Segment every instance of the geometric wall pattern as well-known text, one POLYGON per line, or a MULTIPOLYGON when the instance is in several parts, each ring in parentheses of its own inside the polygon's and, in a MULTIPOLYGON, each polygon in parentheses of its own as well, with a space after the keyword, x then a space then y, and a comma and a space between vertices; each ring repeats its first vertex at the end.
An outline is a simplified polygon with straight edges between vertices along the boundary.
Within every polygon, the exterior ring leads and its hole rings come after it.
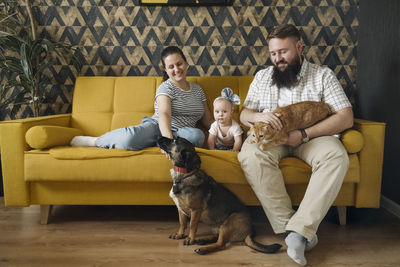
MULTIPOLYGON (((165 46, 176 45, 182 48, 190 65, 188 76, 253 75, 259 70, 271 64, 269 56, 266 38, 273 27, 278 24, 291 23, 299 27, 304 45, 304 55, 312 62, 328 66, 335 72, 351 101, 356 91, 357 39, 359 5, 358 0, 235 0, 232 6, 203 6, 199 7, 155 6, 140 6, 138 0, 37 0, 32 2, 40 34, 54 40, 71 44, 79 48, 80 57, 84 60, 84 66, 79 74, 70 66, 55 65, 52 69, 53 75, 58 82, 64 85, 49 87, 49 94, 53 103, 44 108, 43 114, 70 113, 74 82, 77 75, 90 76, 98 75, 135 76, 158 76, 162 74, 160 67, 160 53, 165 46)), ((31 116, 29 107, 22 107, 19 117, 31 116)), ((19 0, 23 8, 25 1, 19 0)))

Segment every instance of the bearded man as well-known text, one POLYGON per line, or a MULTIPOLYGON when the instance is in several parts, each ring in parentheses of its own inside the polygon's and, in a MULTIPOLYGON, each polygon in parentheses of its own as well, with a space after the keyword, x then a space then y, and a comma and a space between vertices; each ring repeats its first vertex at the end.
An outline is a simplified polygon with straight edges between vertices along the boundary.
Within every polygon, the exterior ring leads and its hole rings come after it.
POLYGON ((349 165, 348 155, 338 137, 341 132, 353 126, 353 114, 351 105, 338 80, 330 68, 315 65, 307 61, 302 54, 303 46, 298 29, 292 25, 281 25, 274 28, 267 39, 271 59, 274 65, 259 71, 250 86, 240 117, 242 123, 249 126, 249 122, 262 121, 268 123, 274 128, 279 130, 283 127, 279 118, 280 114, 272 113, 275 108, 292 104, 303 101, 322 101, 328 103, 334 114, 306 129, 298 129, 290 132, 287 143, 264 151, 259 149, 258 144, 250 144, 247 139, 244 143, 238 158, 247 179, 259 200, 275 233, 288 233, 285 241, 288 247, 287 252, 288 256, 301 266, 307 263, 304 253, 314 248, 318 241, 316 233, 319 225, 338 194, 349 165), (293 209, 291 201, 286 191, 282 173, 278 166, 282 157, 294 156, 303 160, 312 167, 312 175, 305 194, 297 210, 293 209))

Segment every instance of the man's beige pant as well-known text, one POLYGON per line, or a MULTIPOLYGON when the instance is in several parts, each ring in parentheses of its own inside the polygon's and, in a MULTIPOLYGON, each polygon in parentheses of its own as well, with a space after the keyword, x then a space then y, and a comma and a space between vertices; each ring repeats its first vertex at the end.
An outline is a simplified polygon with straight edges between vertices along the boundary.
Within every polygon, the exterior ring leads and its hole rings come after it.
POLYGON ((348 169, 349 161, 347 152, 338 138, 331 136, 323 136, 311 140, 307 143, 294 148, 282 145, 263 151, 258 148, 258 144, 250 144, 246 138, 238 158, 247 179, 253 190, 261 203, 275 233, 283 233, 286 231, 294 231, 311 240, 315 234, 320 223, 335 199, 341 187, 345 175, 348 169), (290 198, 287 194, 281 170, 279 168, 279 163, 281 159, 288 156, 294 156, 301 159, 312 166, 312 173, 310 181, 303 199, 297 211, 293 210, 290 198))

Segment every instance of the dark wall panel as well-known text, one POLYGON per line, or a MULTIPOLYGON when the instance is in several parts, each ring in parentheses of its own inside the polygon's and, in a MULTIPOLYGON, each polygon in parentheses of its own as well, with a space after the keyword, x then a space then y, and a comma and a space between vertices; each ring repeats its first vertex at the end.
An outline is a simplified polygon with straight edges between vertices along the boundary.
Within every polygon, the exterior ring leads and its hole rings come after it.
POLYGON ((360 0, 360 18, 358 52, 358 60, 356 114, 362 118, 378 121, 387 122, 386 134, 382 191, 383 195, 400 204, 400 176, 399 172, 400 132, 400 15, 400 1, 396 0, 385 0, 381 1, 367 0, 360 0))

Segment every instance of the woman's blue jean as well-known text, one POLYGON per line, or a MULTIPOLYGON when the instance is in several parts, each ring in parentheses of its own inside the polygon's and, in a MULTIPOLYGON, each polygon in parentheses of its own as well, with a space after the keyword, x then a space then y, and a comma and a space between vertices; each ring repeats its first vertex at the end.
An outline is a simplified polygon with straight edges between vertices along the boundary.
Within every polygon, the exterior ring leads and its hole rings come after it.
MULTIPOLYGON (((96 146, 103 148, 111 148, 133 150, 140 150, 149 147, 157 146, 157 140, 162 136, 159 128, 158 121, 152 118, 145 117, 139 125, 121 128, 110 131, 99 137, 96 141, 96 146)), ((180 137, 189 140, 195 147, 202 147, 205 137, 204 133, 200 129, 189 127, 183 127, 185 128, 180 128, 176 131, 173 131, 174 138, 180 137)))

